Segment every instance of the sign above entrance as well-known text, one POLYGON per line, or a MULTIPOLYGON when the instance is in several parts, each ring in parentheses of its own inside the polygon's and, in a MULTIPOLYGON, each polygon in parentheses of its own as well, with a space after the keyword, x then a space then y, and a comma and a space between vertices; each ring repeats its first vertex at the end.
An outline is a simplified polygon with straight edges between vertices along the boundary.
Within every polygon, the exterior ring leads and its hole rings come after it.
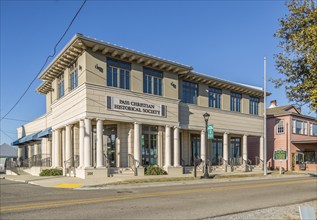
POLYGON ((214 129, 213 124, 209 124, 207 129, 208 139, 213 139, 214 137, 214 129))
POLYGON ((126 112, 156 116, 165 116, 165 105, 159 105, 147 102, 142 102, 131 100, 130 100, 123 98, 119 98, 115 97, 107 96, 107 108, 112 110, 126 112))
POLYGON ((278 150, 274 151, 274 160, 287 160, 287 151, 281 150, 278 150))

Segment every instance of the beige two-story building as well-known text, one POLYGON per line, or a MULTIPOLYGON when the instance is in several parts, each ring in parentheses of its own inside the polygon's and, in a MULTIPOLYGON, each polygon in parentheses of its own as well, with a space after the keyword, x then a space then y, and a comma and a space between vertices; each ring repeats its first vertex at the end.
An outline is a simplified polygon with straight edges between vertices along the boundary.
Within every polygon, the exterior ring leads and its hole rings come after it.
POLYGON ((73 168, 79 177, 86 178, 90 176, 99 177, 107 177, 106 166, 113 169, 128 168, 139 171, 138 175, 141 175, 142 167, 157 165, 164 168, 169 174, 184 173, 184 166, 192 166, 195 158, 200 158, 212 165, 228 166, 263 162, 263 101, 263 89, 256 87, 237 83, 194 72, 192 67, 101 41, 77 34, 71 40, 41 74, 39 78, 43 81, 36 91, 46 96, 46 113, 33 121, 18 128, 19 139, 13 143, 19 146, 19 158, 32 166, 44 166, 73 168), (210 114, 209 122, 214 128, 214 138, 205 142, 205 121, 203 116, 206 112, 210 114))

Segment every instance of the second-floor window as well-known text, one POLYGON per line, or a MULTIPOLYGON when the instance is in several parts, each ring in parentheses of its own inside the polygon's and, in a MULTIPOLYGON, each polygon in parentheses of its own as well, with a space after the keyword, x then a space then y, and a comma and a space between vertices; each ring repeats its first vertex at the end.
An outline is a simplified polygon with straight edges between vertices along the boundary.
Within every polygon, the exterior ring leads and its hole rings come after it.
POLYGON ((196 83, 185 81, 183 81, 182 84, 182 102, 187 103, 193 104, 197 104, 197 95, 198 85, 196 83))
POLYGON ((308 126, 307 122, 305 122, 298 120, 293 120, 292 123, 292 127, 293 133, 298 134, 302 134, 307 135, 308 133, 308 126))
POLYGON ((58 78, 58 98, 60 98, 64 96, 64 74, 61 74, 58 78))
POLYGON ((71 90, 72 90, 78 86, 78 74, 77 63, 74 63, 74 64, 70 66, 70 76, 71 90))
POLYGON ((162 96, 162 83, 163 73, 160 71, 155 70, 143 67, 143 92, 146 93, 151 94, 158 95, 162 96))
POLYGON ((241 101, 242 95, 237 93, 233 93, 232 91, 230 98, 230 109, 231 111, 240 112, 241 110, 241 101))
POLYGON ((310 124, 310 135, 313 136, 317 136, 317 124, 311 123, 310 124))
POLYGON ((277 123, 276 132, 277 134, 281 134, 284 133, 284 120, 277 120, 277 121, 276 125, 277 123))
POLYGON ((107 59, 107 86, 118 87, 129 90, 130 88, 130 76, 131 64, 121 61, 111 59, 107 59))
POLYGON ((255 97, 250 97, 249 101, 250 100, 249 110, 250 114, 257 115, 258 115, 258 112, 259 100, 260 102, 259 98, 255 97))
POLYGON ((215 88, 209 87, 209 107, 216 108, 220 109, 221 107, 221 97, 222 91, 221 89, 217 89, 215 88))

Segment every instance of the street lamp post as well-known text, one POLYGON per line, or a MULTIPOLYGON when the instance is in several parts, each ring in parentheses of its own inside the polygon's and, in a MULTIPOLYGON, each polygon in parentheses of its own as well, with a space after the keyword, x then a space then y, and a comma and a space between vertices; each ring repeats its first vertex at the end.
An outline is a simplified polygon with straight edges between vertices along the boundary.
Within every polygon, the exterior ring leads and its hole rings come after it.
POLYGON ((204 174, 203 178, 210 178, 208 172, 208 166, 207 162, 208 154, 208 121, 210 116, 211 115, 206 112, 203 116, 205 121, 205 150, 206 148, 205 153, 205 165, 204 174))

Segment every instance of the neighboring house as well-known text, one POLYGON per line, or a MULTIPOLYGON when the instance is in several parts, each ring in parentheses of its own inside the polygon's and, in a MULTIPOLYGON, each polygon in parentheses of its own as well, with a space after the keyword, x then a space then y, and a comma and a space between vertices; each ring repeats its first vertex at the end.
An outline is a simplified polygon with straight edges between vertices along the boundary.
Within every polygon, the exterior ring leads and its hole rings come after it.
POLYGON ((0 146, 0 173, 2 170, 2 173, 5 169, 6 162, 9 160, 16 161, 18 156, 18 149, 15 147, 9 145, 5 143, 1 145, 0 146))
POLYGON ((77 176, 84 178, 105 176, 105 166, 109 165, 112 169, 129 167, 135 170, 135 166, 157 165, 165 168, 170 173, 183 173, 183 166, 192 166, 196 156, 209 161, 214 165, 243 164, 249 159, 263 161, 263 154, 260 150, 263 146, 263 88, 237 83, 194 72, 192 67, 90 38, 77 33, 39 76, 43 82, 36 90, 46 97, 46 114, 18 128, 18 140, 12 144, 19 146, 19 158, 29 158, 28 164, 34 164, 35 159, 52 158, 52 167, 76 167, 77 176), (205 144, 205 122, 203 116, 207 111, 210 115, 209 123, 214 125, 214 139, 205 144), (248 158, 248 152, 252 152, 252 158, 248 158), (209 151, 206 157, 206 145, 209 151))
POLYGON ((317 171, 317 122, 316 118, 304 115, 302 115, 300 109, 293 106, 294 105, 278 106, 275 100, 271 102, 269 109, 267 109, 267 155, 268 163, 271 168, 279 168, 279 161, 273 161, 273 151, 281 149, 287 151, 288 156, 288 160, 282 162, 282 167, 287 170, 304 170, 317 171))

